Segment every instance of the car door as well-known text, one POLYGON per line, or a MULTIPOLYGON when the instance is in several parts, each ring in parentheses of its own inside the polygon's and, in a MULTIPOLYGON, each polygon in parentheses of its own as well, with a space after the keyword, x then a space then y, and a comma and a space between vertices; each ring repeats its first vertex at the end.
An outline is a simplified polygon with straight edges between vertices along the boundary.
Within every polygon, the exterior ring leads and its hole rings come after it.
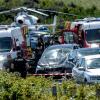
POLYGON ((81 77, 82 71, 80 70, 81 66, 81 60, 80 60, 75 64, 77 65, 73 68, 72 73, 73 76, 76 81, 80 81, 81 79, 81 77))

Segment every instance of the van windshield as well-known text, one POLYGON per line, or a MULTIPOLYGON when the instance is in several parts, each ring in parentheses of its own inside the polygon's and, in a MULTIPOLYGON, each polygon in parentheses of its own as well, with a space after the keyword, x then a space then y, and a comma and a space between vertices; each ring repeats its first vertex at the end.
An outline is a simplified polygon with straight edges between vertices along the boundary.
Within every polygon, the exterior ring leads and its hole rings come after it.
POLYGON ((86 30, 86 40, 90 43, 100 43, 100 29, 93 29, 89 30, 86 30))
POLYGON ((0 37, 0 52, 9 52, 11 50, 12 46, 12 41, 11 37, 0 37))

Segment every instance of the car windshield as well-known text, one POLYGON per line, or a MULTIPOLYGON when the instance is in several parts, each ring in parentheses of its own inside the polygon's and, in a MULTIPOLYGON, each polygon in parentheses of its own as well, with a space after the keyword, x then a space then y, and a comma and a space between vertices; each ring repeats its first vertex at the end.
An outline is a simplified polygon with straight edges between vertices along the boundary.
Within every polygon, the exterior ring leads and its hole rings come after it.
POLYGON ((93 69, 100 68, 100 58, 93 58, 95 59, 90 59, 86 61, 87 68, 89 69, 93 69))
POLYGON ((84 56, 91 55, 100 54, 100 49, 90 49, 92 50, 88 49, 86 50, 82 50, 78 51, 78 56, 84 56))
POLYGON ((1 37, 0 40, 0 52, 9 52, 11 50, 12 46, 12 41, 11 37, 1 37))
POLYGON ((62 62, 66 57, 68 53, 68 51, 69 53, 71 49, 67 48, 53 48, 55 49, 50 49, 49 51, 49 49, 44 52, 42 56, 42 59, 46 59, 46 63, 47 62, 50 64, 57 64, 62 62))
POLYGON ((84 31, 86 32, 86 40, 90 43, 100 43, 100 29, 90 29, 92 30, 88 30, 84 31))

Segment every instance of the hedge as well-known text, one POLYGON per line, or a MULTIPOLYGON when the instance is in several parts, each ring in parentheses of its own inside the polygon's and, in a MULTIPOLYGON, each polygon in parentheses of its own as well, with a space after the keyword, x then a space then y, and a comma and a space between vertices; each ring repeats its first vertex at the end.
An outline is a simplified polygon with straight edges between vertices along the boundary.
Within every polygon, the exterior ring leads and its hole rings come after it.
POLYGON ((0 71, 0 100, 99 100, 100 96, 100 84, 89 85, 83 84, 77 84, 72 80, 63 80, 61 84, 57 83, 59 82, 54 82, 54 79, 53 81, 52 77, 47 78, 40 76, 41 77, 29 76, 25 79, 22 78, 12 73, 9 73, 0 71))

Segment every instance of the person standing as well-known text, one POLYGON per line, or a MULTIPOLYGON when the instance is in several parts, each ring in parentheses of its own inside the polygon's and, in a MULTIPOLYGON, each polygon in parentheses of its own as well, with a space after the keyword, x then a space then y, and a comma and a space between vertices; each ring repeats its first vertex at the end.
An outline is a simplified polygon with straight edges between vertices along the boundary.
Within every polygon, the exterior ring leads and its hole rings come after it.
POLYGON ((36 65, 41 56, 44 50, 44 43, 42 37, 39 37, 38 40, 37 46, 36 47, 35 52, 36 56, 35 54, 35 59, 36 65))
POLYGON ((20 50, 19 52, 18 50, 17 54, 17 58, 14 59, 11 65, 11 68, 14 69, 14 72, 19 72, 20 73, 22 78, 26 78, 27 72, 27 68, 28 70, 29 66, 27 62, 23 57, 20 50))

